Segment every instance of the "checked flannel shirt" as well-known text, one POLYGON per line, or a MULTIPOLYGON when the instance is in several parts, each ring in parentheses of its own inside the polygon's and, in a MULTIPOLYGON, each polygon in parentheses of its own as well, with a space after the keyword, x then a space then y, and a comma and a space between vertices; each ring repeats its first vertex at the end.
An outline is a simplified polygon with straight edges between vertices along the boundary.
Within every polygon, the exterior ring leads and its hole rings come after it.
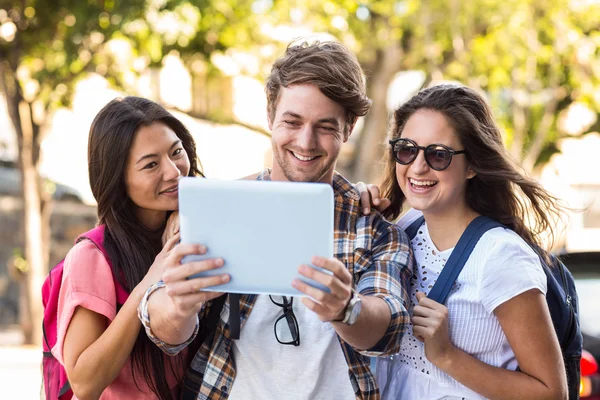
MULTIPOLYGON (((409 324, 409 315, 407 309, 409 302, 407 286, 412 274, 413 256, 406 234, 396 225, 386 221, 379 213, 373 212, 367 216, 361 215, 359 191, 342 176, 336 173, 332 183, 335 201, 334 218, 334 254, 352 273, 356 291, 365 296, 376 296, 385 300, 391 311, 391 322, 382 339, 372 348, 367 351, 358 351, 338 337, 347 363, 350 380, 357 399, 376 400, 381 397, 369 365, 369 356, 378 356, 398 352, 402 335, 409 324)), ((197 399, 226 400, 235 379, 235 366, 231 351, 232 342, 228 327, 229 306, 228 301, 224 305, 211 347, 202 344, 190 366, 197 371, 204 371, 203 382, 198 382, 200 389, 197 399)), ((163 342, 151 332, 148 311, 148 299, 153 292, 164 286, 162 281, 149 288, 139 306, 138 313, 149 338, 167 354, 175 355, 191 343, 198 331, 198 322, 195 332, 187 342, 174 346, 163 342)), ((242 328, 251 311, 257 295, 240 295, 240 324, 242 328)), ((208 315, 211 301, 199 313, 199 322, 208 315)), ((270 171, 265 169, 257 179, 270 180, 270 171)))

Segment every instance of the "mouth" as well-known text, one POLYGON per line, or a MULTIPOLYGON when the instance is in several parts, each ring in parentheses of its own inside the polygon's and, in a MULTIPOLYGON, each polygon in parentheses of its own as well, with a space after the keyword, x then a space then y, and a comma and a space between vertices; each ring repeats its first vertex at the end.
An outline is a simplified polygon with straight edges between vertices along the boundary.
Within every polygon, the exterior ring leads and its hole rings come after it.
POLYGON ((293 156, 295 158, 300 161, 304 162, 308 162, 312 161, 316 159, 321 156, 315 155, 316 156, 303 155, 293 151, 289 151, 293 156))
POLYGON ((419 190, 425 190, 434 187, 438 183, 437 181, 429 180, 418 180, 413 178, 409 178, 408 180, 410 184, 411 188, 419 190))
POLYGON ((178 189, 178 185, 174 185, 158 193, 161 194, 170 194, 177 193, 178 189))

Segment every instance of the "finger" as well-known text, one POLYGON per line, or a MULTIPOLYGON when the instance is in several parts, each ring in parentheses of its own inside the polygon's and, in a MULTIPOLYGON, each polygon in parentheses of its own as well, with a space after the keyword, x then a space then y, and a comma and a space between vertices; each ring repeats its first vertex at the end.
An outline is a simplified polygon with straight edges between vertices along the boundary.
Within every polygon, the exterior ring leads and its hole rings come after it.
POLYGON ((176 265, 180 264, 182 259, 186 256, 193 255, 203 255, 208 251, 205 245, 199 244, 183 243, 179 243, 173 248, 169 255, 171 258, 170 260, 171 264, 176 265))
POLYGON ((414 316, 412 319, 413 326, 416 327, 427 327, 431 326, 431 319, 426 317, 414 316))
POLYGON ((174 268, 168 268, 163 275, 163 281, 166 283, 188 280, 193 280, 197 278, 189 279, 187 278, 199 273, 220 268, 224 265, 224 261, 219 258, 215 259, 210 259, 186 263, 180 265, 174 268))
POLYGON ((330 293, 328 293, 320 289, 314 287, 298 279, 294 279, 292 282, 292 286, 304 294, 310 297, 318 302, 322 304, 327 304, 327 308, 331 307, 332 303, 342 304, 342 300, 334 296, 330 293))
POLYGON ((311 258, 311 262, 314 266, 318 267, 323 268, 332 272, 342 283, 350 285, 352 284, 352 276, 348 270, 342 262, 335 258, 328 258, 316 256, 311 258))
POLYGON ((194 309, 196 313, 201 309, 202 303, 208 302, 224 294, 220 292, 214 292, 204 291, 201 292, 179 296, 174 299, 173 300, 179 309, 184 310, 190 310, 194 309))
POLYGON ((376 207, 377 211, 382 212, 388 208, 391 204, 391 202, 390 200, 386 198, 382 198, 380 201, 380 204, 376 207))
POLYGON ((358 191, 359 191, 360 197, 360 205, 363 211, 363 214, 368 215, 370 214, 371 202, 370 194, 369 191, 366 186, 363 182, 357 182, 355 186, 358 191))
POLYGON ((322 305, 310 299, 310 298, 305 297, 300 300, 308 309, 316 313, 320 320, 324 321, 328 321, 332 320, 333 316, 331 315, 331 311, 326 308, 322 305))
POLYGON ((414 326, 413 329, 413 334, 418 341, 424 342, 425 340, 426 331, 424 328, 416 326, 414 326))
POLYGON ((370 196, 372 200, 372 205, 377 206, 379 205, 381 200, 380 191, 378 186, 371 184, 367 184, 367 188, 370 194, 370 196))
POLYGON ((341 300, 347 300, 351 294, 351 287, 347 284, 342 283, 336 276, 317 270, 316 269, 306 265, 302 265, 298 268, 298 272, 302 275, 315 281, 329 288, 331 294, 341 300))
POLYGON ((436 301, 429 298, 424 294, 419 295, 419 293, 417 293, 417 298, 419 301, 419 305, 425 307, 442 312, 444 311, 442 310, 448 309, 443 304, 436 302, 436 301))
POLYGON ((416 297, 419 302, 422 301, 420 300, 426 297, 425 293, 421 292, 416 292, 416 297))
POLYGON ((197 293, 202 289, 216 287, 225 283, 229 282, 230 278, 228 274, 222 274, 213 276, 193 279, 185 281, 179 281, 171 283, 165 286, 166 292, 171 297, 183 296, 191 294, 197 293))
POLYGON ((177 233, 166 241, 163 247, 163 252, 167 252, 172 250, 179 241, 180 237, 179 233, 177 233))
POLYGON ((436 314, 435 310, 432 309, 426 306, 420 305, 418 305, 413 308, 413 316, 428 317, 434 317, 436 314))

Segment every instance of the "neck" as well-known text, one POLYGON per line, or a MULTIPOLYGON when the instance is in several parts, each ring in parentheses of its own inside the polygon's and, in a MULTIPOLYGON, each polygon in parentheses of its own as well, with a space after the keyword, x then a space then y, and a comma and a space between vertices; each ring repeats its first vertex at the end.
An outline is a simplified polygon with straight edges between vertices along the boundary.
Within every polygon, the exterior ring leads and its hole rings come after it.
MULTIPOLYGON (((272 181, 296 182, 304 182, 306 181, 298 181, 290 180, 285 174, 281 168, 274 164, 271 170, 270 177, 272 181)), ((325 174, 321 179, 314 181, 308 181, 306 182, 318 183, 324 183, 332 185, 333 181, 334 172, 334 168, 333 168, 325 174)))
POLYGON ((458 209, 454 209, 450 212, 438 213, 429 212, 424 214, 430 237, 437 249, 443 251, 455 247, 464 231, 465 231, 470 222, 478 216, 476 212, 465 205, 458 209))
POLYGON ((156 231, 163 227, 165 223, 166 219, 166 211, 150 210, 138 210, 137 216, 141 223, 148 229, 152 231, 156 231))

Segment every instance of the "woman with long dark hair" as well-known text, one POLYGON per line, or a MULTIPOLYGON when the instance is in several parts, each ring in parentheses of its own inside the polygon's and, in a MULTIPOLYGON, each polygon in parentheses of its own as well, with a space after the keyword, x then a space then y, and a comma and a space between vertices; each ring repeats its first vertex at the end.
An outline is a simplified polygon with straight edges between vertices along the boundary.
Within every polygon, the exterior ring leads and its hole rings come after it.
POLYGON ((104 227, 103 245, 109 260, 90 240, 82 240, 71 249, 65 260, 58 312, 58 338, 53 353, 65 368, 75 397, 82 399, 173 399, 177 397, 177 385, 183 375, 185 361, 184 356, 169 358, 148 339, 137 317, 137 308, 147 288, 161 279, 167 254, 174 248, 179 235, 172 236, 163 247, 161 239, 169 213, 178 207, 178 181, 181 176, 201 176, 194 140, 184 125, 161 106, 151 101, 136 97, 126 97, 110 101, 96 116, 90 128, 88 155, 90 185, 98 206, 98 224, 104 227), (130 294, 125 304, 118 304, 113 278, 130 294))
POLYGON ((396 110, 390 133, 390 146, 381 194, 392 202, 383 213, 388 218, 397 219, 405 202, 412 208, 398 223, 405 228, 422 215, 424 221, 411 241, 417 263, 409 286, 413 313, 411 325, 402 340, 400 352, 391 359, 378 360, 378 383, 388 399, 566 399, 565 369, 545 298, 547 288, 546 277, 539 258, 531 246, 541 245, 541 234, 553 232, 554 222, 563 213, 557 200, 523 172, 509 157, 491 111, 483 98, 470 88, 454 85, 440 85, 423 90, 396 110), (478 216, 487 216, 505 225, 488 230, 477 243, 451 290, 446 305, 426 297, 467 226, 478 216))

